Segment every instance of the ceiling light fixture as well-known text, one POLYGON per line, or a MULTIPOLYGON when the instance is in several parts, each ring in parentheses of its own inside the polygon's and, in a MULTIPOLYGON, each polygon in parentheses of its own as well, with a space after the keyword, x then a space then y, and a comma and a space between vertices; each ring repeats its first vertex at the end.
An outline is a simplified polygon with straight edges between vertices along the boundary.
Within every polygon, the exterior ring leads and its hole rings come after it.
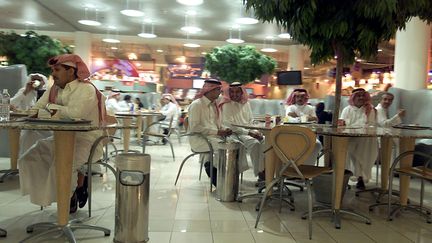
POLYGON ((285 32, 281 33, 277 36, 280 38, 285 39, 292 39, 291 35, 289 33, 285 32))
POLYGON ((101 24, 98 20, 97 22, 98 15, 98 11, 97 9, 93 9, 95 10, 95 17, 94 19, 90 19, 88 16, 88 9, 86 6, 85 10, 85 14, 84 19, 78 20, 78 23, 89 26, 100 26, 101 24))
POLYGON ((181 27, 181 30, 192 34, 202 31, 202 29, 196 26, 195 23, 195 18, 193 14, 189 20, 188 16, 189 16, 186 12, 185 17, 185 26, 181 27))
POLYGON ((138 34, 139 37, 146 38, 155 38, 158 36, 154 34, 154 25, 155 24, 151 23, 151 32, 146 32, 145 25, 146 25, 145 21, 142 25, 142 32, 138 34))
MULTIPOLYGON (((236 23, 239 24, 249 25, 256 24, 259 22, 258 19, 254 18, 253 15, 253 9, 251 9, 247 11, 246 10, 243 5, 243 1, 245 0, 240 0, 240 17, 236 19, 236 23)), ((245 3, 246 5, 246 0, 245 3)))
POLYGON ((116 31, 116 35, 117 37, 118 33, 115 26, 109 26, 107 29, 106 37, 102 39, 103 42, 110 43, 120 43, 120 40, 111 35, 110 32, 111 30, 115 30, 116 31))
POLYGON ((129 0, 126 0, 126 5, 125 9, 121 10, 120 13, 127 16, 132 17, 139 17, 144 16, 144 12, 140 11, 140 2, 142 1, 138 1, 138 7, 137 9, 131 8, 129 4, 129 0))
POLYGON ((245 41, 241 39, 241 31, 239 27, 238 30, 238 34, 237 38, 233 37, 232 33, 232 29, 231 27, 229 33, 229 37, 226 41, 233 44, 240 44, 245 42, 245 41))
POLYGON ((268 36, 264 39, 264 41, 263 48, 259 50, 263 51, 261 52, 266 52, 270 53, 277 52, 277 49, 273 48, 273 43, 274 37, 268 36), (267 40, 268 40, 272 43, 268 44, 267 44, 267 40))
POLYGON ((175 0, 179 3, 183 5, 192 6, 197 6, 202 4, 203 2, 203 0, 175 0))
POLYGON ((192 42, 190 42, 189 35, 190 34, 186 34, 187 38, 186 37, 186 42, 187 43, 183 44, 183 46, 191 48, 196 48, 200 47, 200 45, 196 43, 192 42))
POLYGON ((157 49, 156 52, 161 53, 165 52, 161 49, 157 49))

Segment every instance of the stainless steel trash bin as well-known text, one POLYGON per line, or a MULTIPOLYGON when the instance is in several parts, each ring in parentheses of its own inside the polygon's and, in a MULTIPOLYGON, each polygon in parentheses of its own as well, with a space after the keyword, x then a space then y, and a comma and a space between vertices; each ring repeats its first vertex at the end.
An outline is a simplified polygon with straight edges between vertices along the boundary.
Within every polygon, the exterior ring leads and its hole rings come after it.
POLYGON ((239 148, 239 144, 234 142, 227 142, 223 143, 218 143, 216 148, 218 153, 216 158, 218 159, 217 166, 217 184, 216 189, 217 199, 221 201, 230 202, 235 201, 237 197, 239 188, 239 172, 238 168, 239 148))
POLYGON ((148 233, 149 201, 150 169, 150 165, 151 159, 149 154, 120 154, 116 157, 117 175, 115 209, 115 229, 114 242, 119 243, 131 243, 146 242, 149 240, 148 233))

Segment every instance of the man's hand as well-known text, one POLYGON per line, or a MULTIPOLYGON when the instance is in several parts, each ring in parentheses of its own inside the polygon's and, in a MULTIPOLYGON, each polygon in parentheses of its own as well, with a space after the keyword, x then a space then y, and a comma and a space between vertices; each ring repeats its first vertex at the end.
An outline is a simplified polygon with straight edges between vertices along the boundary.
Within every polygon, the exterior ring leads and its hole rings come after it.
POLYGON ((32 81, 27 82, 26 87, 25 85, 24 95, 26 95, 33 90, 34 90, 33 83, 34 85, 34 80, 30 80, 32 81))
POLYGON ((250 130, 248 134, 250 136, 260 141, 263 139, 263 135, 259 132, 254 130, 250 130))
POLYGON ((294 112, 290 112, 289 111, 288 116, 296 118, 296 117, 300 117, 294 112))
POLYGON ((220 131, 219 129, 217 135, 223 137, 227 137, 231 135, 232 134, 232 130, 228 129, 221 129, 220 131))
POLYGON ((400 109, 398 112, 398 116, 400 117, 404 117, 406 112, 404 109, 400 109))

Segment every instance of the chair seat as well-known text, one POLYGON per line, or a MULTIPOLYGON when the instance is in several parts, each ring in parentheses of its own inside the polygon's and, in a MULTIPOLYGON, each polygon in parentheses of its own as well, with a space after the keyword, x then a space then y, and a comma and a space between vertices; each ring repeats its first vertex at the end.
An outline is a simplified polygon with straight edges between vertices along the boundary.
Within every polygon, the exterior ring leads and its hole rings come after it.
MULTIPOLYGON (((318 176, 318 175, 333 171, 329 168, 325 167, 319 167, 311 165, 301 165, 298 167, 299 169, 306 179, 311 179, 318 176)), ((301 178, 298 174, 295 169, 291 167, 286 170, 283 175, 288 177, 297 178, 301 179, 301 178)))
POLYGON ((432 181, 432 169, 428 168, 427 168, 424 166, 418 166, 416 167, 400 168, 396 170, 396 172, 412 176, 423 179, 432 181))
POLYGON ((143 133, 147 136, 152 136, 159 137, 163 138, 168 136, 165 134, 153 132, 145 132, 147 133, 143 133))

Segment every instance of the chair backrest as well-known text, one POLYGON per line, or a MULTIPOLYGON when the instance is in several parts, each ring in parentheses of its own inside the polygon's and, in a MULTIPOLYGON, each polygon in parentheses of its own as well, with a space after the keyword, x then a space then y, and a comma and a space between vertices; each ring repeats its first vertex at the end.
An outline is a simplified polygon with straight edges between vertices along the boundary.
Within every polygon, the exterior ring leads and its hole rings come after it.
POLYGON ((277 126, 272 129, 270 136, 270 140, 274 150, 277 156, 281 159, 283 163, 288 163, 292 165, 290 166, 296 167, 304 163, 311 155, 314 149, 316 142, 316 135, 313 131, 306 127, 296 126, 277 126))

